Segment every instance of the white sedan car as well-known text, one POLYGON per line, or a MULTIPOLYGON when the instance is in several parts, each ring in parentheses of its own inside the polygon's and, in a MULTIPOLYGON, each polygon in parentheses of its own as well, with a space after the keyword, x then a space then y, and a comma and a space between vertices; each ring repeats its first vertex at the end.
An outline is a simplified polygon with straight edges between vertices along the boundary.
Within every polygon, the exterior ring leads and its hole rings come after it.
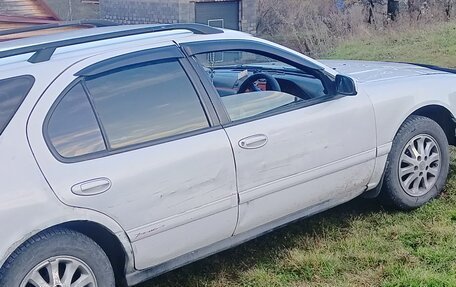
POLYGON ((284 47, 243 33, 194 24, 117 26, 104 22, 85 22, 47 25, 4 32, 0 35, 70 26, 89 25, 102 27, 8 41, 0 43, 0 229, 0 287, 107 287, 133 285, 188 263, 242 243, 292 221, 326 210, 361 195, 380 198, 384 203, 403 210, 418 208, 438 196, 444 186, 449 170, 449 144, 455 144, 456 76, 453 70, 409 64, 350 61, 316 61, 284 47))

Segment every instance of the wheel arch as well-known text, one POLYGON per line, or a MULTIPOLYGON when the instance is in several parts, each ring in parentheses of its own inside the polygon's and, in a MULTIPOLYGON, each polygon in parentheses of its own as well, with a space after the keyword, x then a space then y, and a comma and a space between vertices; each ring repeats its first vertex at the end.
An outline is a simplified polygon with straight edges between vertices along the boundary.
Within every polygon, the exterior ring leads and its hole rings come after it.
MULTIPOLYGON (((417 110, 408 116, 395 136, 395 141, 388 155, 388 160, 386 163, 382 178, 382 184, 377 195, 381 202, 387 206, 400 210, 406 211, 415 209, 422 206, 438 196, 443 189, 448 174, 449 162, 449 155, 448 151, 443 152, 439 159, 439 163, 442 167, 437 173, 433 173, 436 180, 429 187, 425 186, 426 191, 423 193, 412 194, 406 190, 412 188, 407 184, 406 188, 401 183, 403 175, 399 174, 402 168, 402 156, 405 152, 405 148, 413 140, 413 145, 419 150, 414 139, 429 136, 434 140, 434 144, 442 147, 446 145, 445 138, 450 141, 454 141, 454 131, 445 132, 445 127, 454 127, 454 123, 448 122, 453 120, 451 112, 447 109, 437 106, 427 106, 417 110), (438 131, 436 125, 441 127, 443 131, 438 131), (426 130, 435 132, 435 134, 427 133, 426 130)), ((410 164, 413 168, 410 173, 415 173, 416 177, 412 181, 418 180, 418 184, 421 185, 421 181, 420 177, 424 177, 425 171, 431 162, 427 161, 426 155, 421 152, 416 152, 415 157, 416 162, 410 164)), ((422 146, 421 150, 424 151, 426 147, 422 146)))
MULTIPOLYGON (((21 245, 34 236, 50 229, 63 228, 72 230, 84 234, 98 244, 107 255, 113 267, 116 278, 116 286, 122 287, 127 286, 125 278, 126 274, 134 271, 134 255, 130 240, 126 234, 116 222, 103 216, 101 218, 87 209, 86 216, 74 216, 68 217, 60 221, 54 221, 45 223, 23 236, 8 250, 5 258, 0 263, 0 269, 6 263, 8 259, 21 245)), ((72 209, 75 211, 79 209, 72 209)))
POLYGON ((116 282, 116 286, 126 286, 125 278, 128 259, 127 251, 117 236, 106 227, 99 223, 92 221, 77 220, 63 223, 53 226, 47 229, 60 228, 66 228, 84 234, 95 242, 101 247, 108 257, 114 270, 116 282))
MULTIPOLYGON (((456 145, 456 133, 455 129, 456 125, 455 118, 451 111, 445 107, 441 105, 435 104, 427 105, 421 107, 417 109, 407 117, 407 118, 413 115, 423 116, 431 119, 435 121, 442 128, 446 135, 450 145, 456 145)), ((402 125, 406 119, 400 124, 402 125)))
MULTIPOLYGON (((428 103, 417 106, 408 111, 401 120, 396 123, 395 126, 394 133, 390 134, 391 138, 391 142, 383 146, 387 156, 390 151, 392 141, 399 131, 400 127, 406 122, 409 117, 414 115, 423 116, 435 121, 442 128, 446 135, 450 145, 456 145, 456 121, 454 115, 446 105, 440 102, 438 103, 428 103)), ((382 187, 386 164, 386 159, 379 163, 379 172, 373 177, 372 182, 374 187, 365 193, 365 198, 375 198, 379 196, 382 187)))

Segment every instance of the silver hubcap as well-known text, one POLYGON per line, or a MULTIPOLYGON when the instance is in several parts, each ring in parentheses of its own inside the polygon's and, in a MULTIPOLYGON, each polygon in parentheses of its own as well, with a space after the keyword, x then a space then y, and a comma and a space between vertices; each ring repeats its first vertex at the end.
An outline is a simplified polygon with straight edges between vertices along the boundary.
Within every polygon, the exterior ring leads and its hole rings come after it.
POLYGON ((409 141, 402 152, 399 165, 399 179, 402 187, 407 194, 414 197, 418 197, 427 194, 434 186, 440 173, 441 163, 441 154, 440 149, 435 139, 428 135, 418 135, 409 141))
POLYGON ((31 270, 23 280, 20 287, 97 287, 95 276, 89 266, 79 259, 72 257, 60 256, 58 257, 54 257, 39 264, 31 270))

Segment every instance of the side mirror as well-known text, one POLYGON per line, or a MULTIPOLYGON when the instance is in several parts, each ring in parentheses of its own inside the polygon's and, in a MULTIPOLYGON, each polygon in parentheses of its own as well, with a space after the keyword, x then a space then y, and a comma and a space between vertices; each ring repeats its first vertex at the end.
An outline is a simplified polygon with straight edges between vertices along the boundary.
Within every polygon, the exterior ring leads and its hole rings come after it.
POLYGON ((339 94, 349 96, 354 96, 358 94, 357 90, 356 89, 356 85, 353 79, 347 76, 341 75, 336 75, 335 82, 336 88, 336 92, 339 94))

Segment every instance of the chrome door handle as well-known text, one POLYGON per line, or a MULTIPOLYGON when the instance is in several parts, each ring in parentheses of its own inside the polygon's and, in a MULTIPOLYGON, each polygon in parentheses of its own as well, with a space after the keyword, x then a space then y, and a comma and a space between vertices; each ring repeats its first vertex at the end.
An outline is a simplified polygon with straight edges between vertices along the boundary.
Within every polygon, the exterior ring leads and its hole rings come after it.
POLYGON ((97 178, 73 185, 71 188, 71 190, 74 194, 82 196, 88 196, 97 195, 103 193, 107 191, 111 188, 112 184, 110 180, 107 178, 97 178))
POLYGON ((240 140, 239 142, 239 146, 244 149, 257 149, 262 147, 266 145, 268 141, 268 137, 266 135, 260 134, 258 135, 256 135, 250 136, 240 140))

